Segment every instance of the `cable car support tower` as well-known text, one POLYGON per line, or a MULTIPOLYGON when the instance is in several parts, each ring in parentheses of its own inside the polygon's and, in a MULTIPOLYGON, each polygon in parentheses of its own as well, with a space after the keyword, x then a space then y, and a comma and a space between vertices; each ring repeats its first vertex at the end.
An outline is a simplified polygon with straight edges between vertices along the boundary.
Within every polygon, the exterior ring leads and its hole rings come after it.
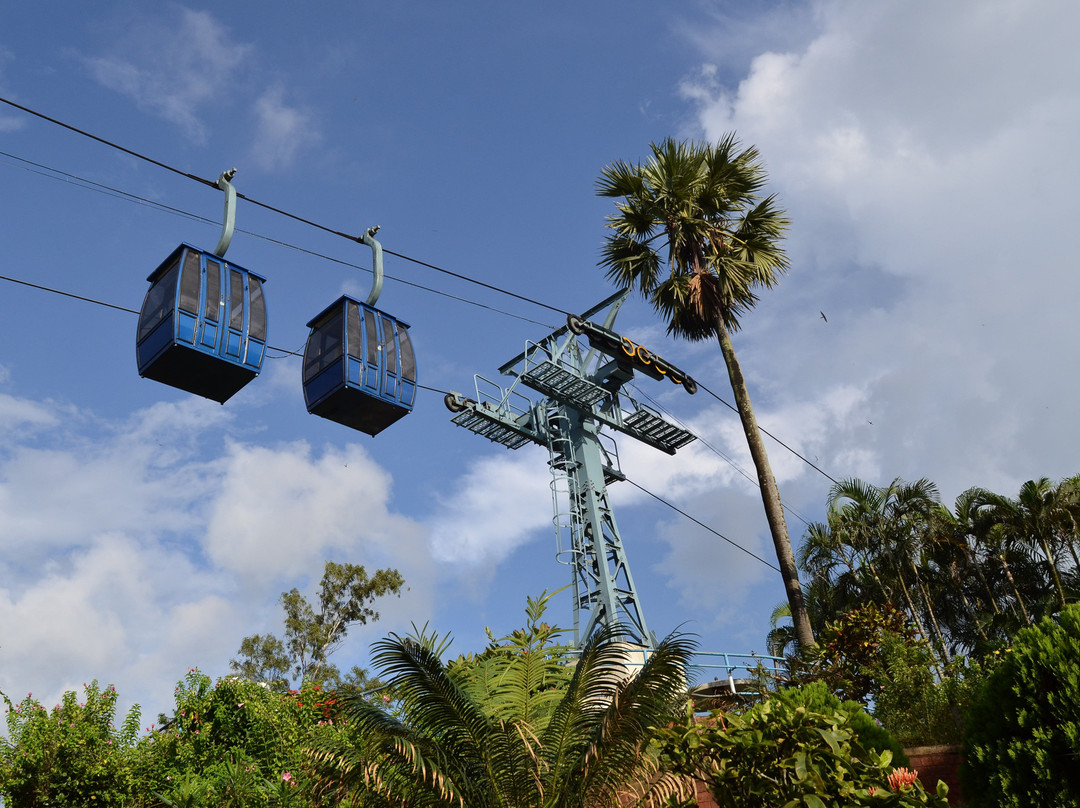
POLYGON ((694 394, 697 386, 689 376, 660 357, 612 331, 615 317, 630 291, 623 290, 605 300, 537 342, 527 341, 524 352, 505 363, 498 371, 513 380, 505 387, 475 375, 476 399, 452 392, 444 398, 454 423, 513 450, 532 442, 549 449, 558 560, 571 568, 574 641, 580 647, 601 626, 618 625, 623 642, 654 649, 658 641, 646 622, 607 491, 607 484, 626 479, 620 468, 616 443, 608 430, 619 432, 672 455, 695 438, 690 432, 663 419, 658 413, 630 397, 623 389, 639 371, 657 380, 668 379, 694 394), (522 388, 541 394, 544 398, 534 401, 522 388), (605 312, 602 326, 589 320, 605 312))

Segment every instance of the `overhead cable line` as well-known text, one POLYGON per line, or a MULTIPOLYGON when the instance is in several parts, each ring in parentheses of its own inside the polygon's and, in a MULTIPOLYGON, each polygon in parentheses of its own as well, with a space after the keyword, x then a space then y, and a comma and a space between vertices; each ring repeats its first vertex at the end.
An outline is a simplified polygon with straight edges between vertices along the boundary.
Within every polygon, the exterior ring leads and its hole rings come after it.
MULTIPOLYGON (((48 122, 186 178, 216 189, 216 181, 193 174, 128 148, 3 97, 0 97, 1 102, 48 122)), ((406 255, 383 248, 385 253, 481 287, 538 306, 565 316, 571 313, 565 310, 444 268, 406 255)), ((352 235, 237 192, 237 197, 257 206, 330 234, 355 242, 360 241, 360 237, 352 235)))
MULTIPOLYGON (((0 280, 6 281, 85 302, 136 315, 140 314, 137 310, 98 299, 85 296, 0 274, 0 280)), ((690 515, 678 507, 635 482, 627 478, 631 485, 670 508, 691 521, 773 569, 779 572, 780 570, 769 562, 690 515)), ((303 358, 300 352, 268 345, 267 348, 284 354, 303 358)), ((442 395, 448 395, 449 391, 418 384, 419 388, 442 395)))
MULTIPOLYGON (((216 189, 216 181, 198 176, 143 154, 6 98, 0 96, 1 102, 40 119, 90 139, 178 175, 216 189)), ((384 252, 404 260, 501 294, 538 306, 565 316, 572 313, 565 310, 421 260, 384 248, 384 252)), ((338 230, 237 192, 237 197, 257 206, 336 236, 355 242, 360 241, 360 237, 338 230)), ((834 483, 838 481, 807 458, 759 425, 759 430, 834 483)), ((250 235, 360 269, 364 268, 325 256, 258 234, 250 235)), ((101 186, 115 193, 138 200, 143 203, 169 210, 169 207, 119 190, 101 186)), ((736 413, 736 408, 704 385, 698 386, 736 413)), ((173 208, 179 214, 206 221, 203 217, 173 208)), ((455 298, 485 308, 493 308, 462 298, 455 298)), ((426 288, 400 279, 394 279, 406 284, 426 288)), ((427 290, 450 297, 455 296, 429 289, 427 290)), ((94 185, 100 184, 79 178, 84 182, 94 185)), ((535 324, 548 325, 529 320, 535 324)))
MULTIPOLYGON (((199 222, 214 225, 220 223, 204 216, 137 195, 133 193, 6 152, 0 150, 0 155, 23 165, 9 164, 32 173, 116 198, 157 209, 199 222)), ((554 329, 552 325, 467 298, 445 292, 391 275, 386 273, 385 277, 405 285, 540 326, 554 329)), ((290 249, 344 266, 367 272, 372 271, 360 265, 252 231, 236 228, 238 232, 290 249)))
MULTIPOLYGON (((761 432, 770 438, 824 476, 835 484, 839 484, 837 480, 804 456, 771 433, 759 424, 757 428, 761 432)), ((738 413, 737 408, 722 398, 717 394, 707 387, 699 382, 698 387, 703 390, 730 409, 734 412, 738 413)))
MULTIPOLYGON (((748 473, 731 458, 700 435, 692 430, 676 416, 666 409, 652 397, 636 385, 632 385, 639 394, 648 400, 653 407, 664 414, 676 424, 688 432, 694 435, 697 440, 717 455, 754 486, 760 489, 760 482, 748 473)), ((782 502, 783 509, 809 528, 809 522, 789 505, 782 502)))
POLYGON ((49 287, 12 277, 0 275, 0 280, 7 281, 86 302, 137 315, 140 313, 136 310, 115 304, 49 287))
POLYGON ((777 572, 782 572, 779 568, 760 556, 720 533, 684 511, 667 500, 657 495, 627 477, 627 482, 654 499, 674 510, 681 515, 743 552, 777 572))

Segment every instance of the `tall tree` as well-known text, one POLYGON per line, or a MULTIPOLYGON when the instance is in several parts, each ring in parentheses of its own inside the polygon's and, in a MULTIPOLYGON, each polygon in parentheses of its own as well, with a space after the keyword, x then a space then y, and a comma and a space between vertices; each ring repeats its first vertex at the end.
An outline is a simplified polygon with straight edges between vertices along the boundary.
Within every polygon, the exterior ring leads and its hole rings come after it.
POLYGON ((1013 541, 1033 548, 1037 546, 1043 557, 1047 573, 1052 581, 1060 608, 1066 607, 1067 599, 1055 550, 1071 532, 1073 522, 1070 507, 1069 484, 1055 485, 1046 477, 1035 480, 1030 480, 1024 483, 1015 499, 999 495, 990 497, 987 501, 988 511, 1013 541))
POLYGON ((612 231, 605 242, 601 262, 611 280, 624 287, 636 286, 668 323, 668 333, 694 341, 718 339, 744 432, 757 473, 765 511, 800 646, 807 649, 814 640, 777 486, 731 337, 740 328, 739 318, 755 306, 759 289, 773 287, 789 266, 780 242, 789 223, 773 195, 761 197, 767 174, 755 147, 742 148, 732 134, 715 144, 667 140, 651 146, 652 156, 638 165, 618 161, 603 170, 597 184, 597 195, 621 199, 607 223, 612 231))
POLYGON ((372 608, 373 601, 388 594, 399 594, 405 579, 394 569, 379 570, 370 578, 362 565, 327 561, 319 587, 317 610, 297 588, 282 594, 281 601, 285 614, 284 643, 272 634, 250 636, 243 639, 237 658, 230 661, 231 670, 243 676, 287 689, 289 669, 298 680, 338 686, 349 683, 350 677, 361 682, 364 672, 354 668, 343 682, 340 672, 328 659, 344 640, 350 627, 379 619, 379 613, 372 608))

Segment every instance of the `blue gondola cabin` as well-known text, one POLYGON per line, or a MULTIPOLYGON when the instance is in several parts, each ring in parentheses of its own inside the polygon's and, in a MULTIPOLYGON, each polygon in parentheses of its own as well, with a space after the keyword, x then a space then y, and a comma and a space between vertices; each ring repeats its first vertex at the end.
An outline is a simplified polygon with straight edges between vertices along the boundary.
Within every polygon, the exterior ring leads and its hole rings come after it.
POLYGON ((391 316, 348 296, 343 296, 307 324, 311 330, 305 352, 303 368, 303 385, 308 412, 374 436, 413 410, 416 389, 416 365, 407 325, 391 316))
POLYGON ((263 287, 265 279, 217 256, 185 243, 180 245, 148 278, 151 284, 140 313, 137 336, 137 361, 141 376, 223 403, 258 375, 266 351, 267 319, 263 287))

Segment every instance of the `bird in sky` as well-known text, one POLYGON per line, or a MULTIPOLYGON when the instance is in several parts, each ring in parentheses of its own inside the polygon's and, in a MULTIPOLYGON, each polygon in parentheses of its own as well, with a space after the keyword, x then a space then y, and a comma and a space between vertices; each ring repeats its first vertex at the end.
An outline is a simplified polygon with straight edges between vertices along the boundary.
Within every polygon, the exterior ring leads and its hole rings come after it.
POLYGON ((828 322, 827 318, 824 314, 823 312, 819 311, 819 313, 821 317, 826 323, 828 322))

